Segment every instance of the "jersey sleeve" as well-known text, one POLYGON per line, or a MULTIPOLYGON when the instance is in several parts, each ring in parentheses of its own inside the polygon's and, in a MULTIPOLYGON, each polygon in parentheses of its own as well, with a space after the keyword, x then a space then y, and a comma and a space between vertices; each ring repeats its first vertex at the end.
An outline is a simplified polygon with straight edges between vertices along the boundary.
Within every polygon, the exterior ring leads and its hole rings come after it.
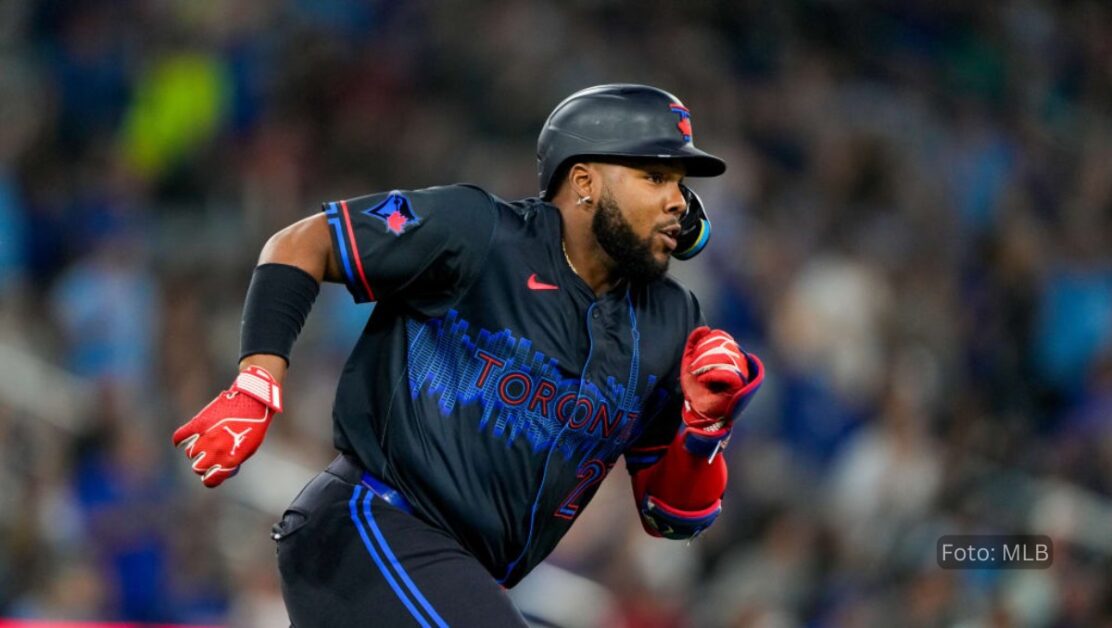
POLYGON ((431 294, 449 294, 467 286, 480 269, 489 247, 496 220, 493 201, 484 191, 468 185, 454 185, 410 191, 394 191, 325 203, 321 209, 327 216, 334 250, 345 284, 356 302, 402 299, 431 294))
POLYGON ((680 330, 675 362, 668 374, 658 385, 658 392, 653 401, 651 406, 646 408, 645 416, 649 417, 647 426, 637 439, 628 446, 624 453, 627 470, 631 474, 655 464, 659 461, 675 437, 680 427, 682 407, 684 400, 680 383, 680 362, 687 337, 694 328, 706 324, 698 302, 694 295, 688 292, 689 306, 684 328, 680 330))

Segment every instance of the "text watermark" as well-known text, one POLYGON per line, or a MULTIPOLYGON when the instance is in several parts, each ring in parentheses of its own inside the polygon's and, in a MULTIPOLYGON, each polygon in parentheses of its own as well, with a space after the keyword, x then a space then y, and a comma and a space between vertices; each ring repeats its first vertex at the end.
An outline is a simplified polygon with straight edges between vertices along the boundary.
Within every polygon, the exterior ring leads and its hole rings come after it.
POLYGON ((1053 543, 1049 536, 1043 535, 947 535, 939 538, 936 548, 936 558, 939 566, 944 569, 1045 569, 1053 564, 1053 543))

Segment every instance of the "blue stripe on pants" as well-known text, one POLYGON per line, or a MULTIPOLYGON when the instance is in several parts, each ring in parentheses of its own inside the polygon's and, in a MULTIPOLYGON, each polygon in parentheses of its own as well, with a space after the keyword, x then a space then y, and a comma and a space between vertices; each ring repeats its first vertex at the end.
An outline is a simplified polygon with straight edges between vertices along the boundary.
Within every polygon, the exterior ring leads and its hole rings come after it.
POLYGON ((448 628, 447 624, 436 612, 428 601, 420 592, 392 551, 387 543, 375 521, 371 511, 371 500, 367 498, 364 502, 364 514, 375 538, 390 564, 398 574, 408 590, 439 628, 448 628))
MULTIPOLYGON (((349 503, 350 515, 357 529, 368 552, 392 589, 411 614, 423 628, 431 628, 429 624, 421 615, 410 599, 400 587, 395 579, 386 566, 368 535, 364 526, 358 515, 356 504, 363 490, 362 486, 357 485, 349 503)), ((373 494, 368 492, 364 500, 364 508, 369 514, 370 502, 373 494)))

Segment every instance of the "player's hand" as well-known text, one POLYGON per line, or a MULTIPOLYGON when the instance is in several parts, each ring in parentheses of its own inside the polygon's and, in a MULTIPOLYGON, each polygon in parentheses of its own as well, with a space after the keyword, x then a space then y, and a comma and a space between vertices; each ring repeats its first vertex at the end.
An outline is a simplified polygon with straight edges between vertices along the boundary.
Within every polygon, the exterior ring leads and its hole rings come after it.
POLYGON ((257 451, 274 415, 281 412, 281 388, 267 370, 257 366, 250 366, 242 371, 228 390, 222 392, 193 418, 173 433, 173 444, 182 449, 191 461, 193 471, 198 474, 206 487, 215 487, 237 472, 240 464, 257 451))
POLYGON ((716 432, 728 427, 756 392, 763 380, 764 368, 757 356, 742 351, 734 339, 724 331, 702 326, 692 330, 686 343, 681 363, 681 387, 685 398, 683 420, 690 427, 707 432, 716 432))

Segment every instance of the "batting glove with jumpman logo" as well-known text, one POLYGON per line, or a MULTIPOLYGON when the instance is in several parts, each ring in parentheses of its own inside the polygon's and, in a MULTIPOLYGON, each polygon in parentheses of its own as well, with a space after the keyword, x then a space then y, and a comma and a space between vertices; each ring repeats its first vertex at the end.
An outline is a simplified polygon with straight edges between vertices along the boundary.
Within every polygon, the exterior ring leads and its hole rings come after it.
POLYGON ((192 470, 201 476, 202 484, 213 489, 238 471, 239 466, 259 448, 274 415, 282 411, 280 386, 270 373, 258 366, 251 366, 240 372, 230 389, 221 393, 195 416, 172 434, 175 447, 183 448, 192 463, 192 470))

